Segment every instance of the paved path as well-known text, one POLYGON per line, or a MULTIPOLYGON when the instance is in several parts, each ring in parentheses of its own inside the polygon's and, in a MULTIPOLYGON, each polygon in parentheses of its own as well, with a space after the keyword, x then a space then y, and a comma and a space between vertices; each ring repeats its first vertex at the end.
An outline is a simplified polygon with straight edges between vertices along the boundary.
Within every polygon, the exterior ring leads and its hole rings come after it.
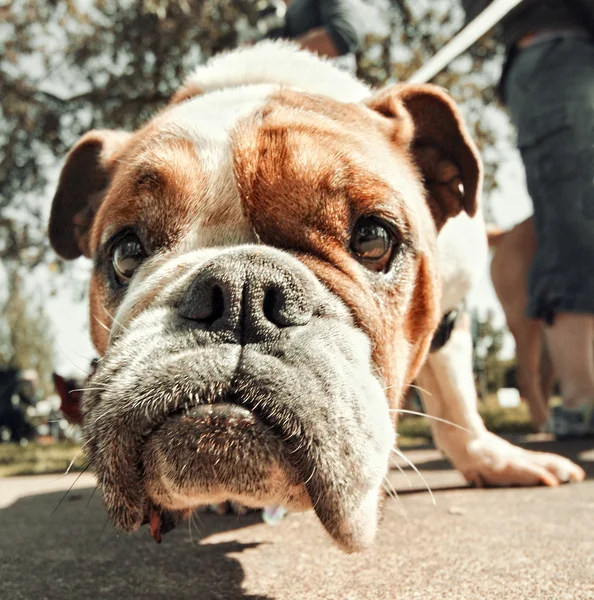
POLYGON ((389 478, 400 492, 400 501, 388 500, 378 541, 372 551, 349 557, 336 550, 312 514, 291 515, 275 528, 262 523, 259 515, 219 517, 203 513, 191 523, 167 535, 161 545, 154 544, 146 529, 132 535, 120 534, 107 524, 98 494, 92 496, 93 477, 84 476, 56 510, 58 503, 75 478, 50 476, 0 479, 0 599, 5 600, 121 600, 236 600, 310 600, 319 599, 348 600, 453 600, 476 599, 515 600, 565 600, 594 599, 594 441, 562 444, 528 444, 532 448, 555 449, 583 463, 590 476, 584 484, 548 489, 475 490, 465 487, 459 475, 451 470, 435 450, 416 450, 408 452, 433 488, 437 503, 435 507, 415 474, 407 470, 413 489, 396 469, 389 478))

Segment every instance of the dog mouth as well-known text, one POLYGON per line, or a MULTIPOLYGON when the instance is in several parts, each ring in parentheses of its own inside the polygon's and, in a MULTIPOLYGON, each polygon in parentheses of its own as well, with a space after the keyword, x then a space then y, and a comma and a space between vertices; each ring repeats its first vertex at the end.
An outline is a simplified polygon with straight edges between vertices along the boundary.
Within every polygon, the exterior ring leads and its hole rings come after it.
POLYGON ((302 346, 293 358, 288 352, 281 358, 248 349, 241 350, 241 361, 234 347, 196 348, 167 356, 150 369, 129 363, 122 369, 122 360, 107 358, 93 380, 93 388, 84 398, 86 448, 95 470, 107 512, 115 526, 131 532, 148 523, 155 540, 199 506, 230 500, 248 507, 283 506, 293 512, 313 508, 323 526, 338 545, 348 553, 370 546, 377 528, 381 484, 394 438, 387 407, 379 382, 356 368, 347 369, 349 354, 339 363, 341 380, 332 366, 315 362, 323 348, 313 345, 302 346))
POLYGON ((291 436, 259 410, 252 410, 238 403, 233 394, 229 394, 212 403, 195 405, 169 414, 163 423, 152 431, 141 445, 140 463, 147 495, 155 505, 171 510, 190 511, 201 505, 231 500, 249 507, 258 508, 267 505, 282 505, 293 510, 304 510, 311 507, 311 501, 303 483, 304 479, 300 469, 304 463, 300 446, 291 442, 291 436))
POLYGON ((268 420, 237 403, 237 398, 229 395, 212 403, 195 405, 171 412, 162 424, 154 428, 142 445, 140 467, 150 503, 144 521, 148 522, 151 535, 159 544, 163 535, 174 528, 180 520, 187 518, 197 506, 231 500, 249 507, 258 508, 264 505, 282 505, 298 512, 311 508, 311 500, 303 484, 301 475, 294 465, 286 459, 286 451, 279 436, 274 433, 274 426, 268 420))

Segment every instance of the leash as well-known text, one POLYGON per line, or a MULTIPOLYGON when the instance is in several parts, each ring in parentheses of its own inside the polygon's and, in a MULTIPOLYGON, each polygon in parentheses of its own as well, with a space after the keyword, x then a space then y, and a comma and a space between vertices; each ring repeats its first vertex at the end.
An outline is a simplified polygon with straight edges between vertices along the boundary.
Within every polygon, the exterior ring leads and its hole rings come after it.
MULTIPOLYGON (((409 84, 417 84, 429 82, 453 60, 466 50, 482 36, 491 29, 507 14, 523 0, 496 0, 488 6, 407 80, 409 84)), ((464 312, 464 307, 460 306, 450 311, 444 315, 435 333, 431 343, 430 352, 437 352, 447 344, 458 321, 464 312)))
POLYGON ((440 50, 408 79, 408 83, 416 84, 429 82, 453 60, 466 50, 482 36, 491 29, 507 14, 523 0, 495 0, 457 34, 440 50))

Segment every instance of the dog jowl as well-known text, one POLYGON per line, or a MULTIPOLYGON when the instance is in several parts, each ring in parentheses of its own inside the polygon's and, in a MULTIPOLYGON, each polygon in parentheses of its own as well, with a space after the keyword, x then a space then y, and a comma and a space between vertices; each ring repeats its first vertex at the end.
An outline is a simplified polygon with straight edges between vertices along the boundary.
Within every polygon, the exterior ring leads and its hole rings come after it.
POLYGON ((85 439, 109 515, 116 525, 131 532, 149 521, 152 527, 190 513, 198 505, 229 500, 249 506, 283 505, 293 511, 313 508, 332 538, 347 552, 367 547, 374 538, 381 501, 381 486, 394 440, 394 412, 403 390, 421 367, 439 319, 439 281, 435 253, 436 233, 448 217, 463 211, 474 213, 481 182, 480 163, 451 100, 436 87, 394 86, 374 94, 351 77, 289 46, 267 44, 219 57, 197 70, 167 107, 137 132, 93 131, 81 138, 66 160, 52 208, 50 235, 55 250, 66 259, 84 255, 94 261, 90 289, 91 336, 102 358, 83 402, 85 439))

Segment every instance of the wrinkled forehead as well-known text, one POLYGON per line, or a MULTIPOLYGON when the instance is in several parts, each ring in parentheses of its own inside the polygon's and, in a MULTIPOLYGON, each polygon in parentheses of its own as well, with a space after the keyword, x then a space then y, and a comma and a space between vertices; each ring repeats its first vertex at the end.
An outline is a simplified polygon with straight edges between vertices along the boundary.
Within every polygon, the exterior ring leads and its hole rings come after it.
POLYGON ((109 192, 98 216, 93 237, 95 248, 123 227, 140 224, 156 246, 174 245, 183 242, 191 247, 253 242, 262 232, 253 230, 255 221, 262 227, 267 218, 273 228, 278 220, 296 219, 303 225, 320 225, 320 216, 329 211, 333 214, 326 221, 339 229, 355 213, 366 213, 378 208, 401 216, 414 213, 414 206, 403 210, 402 204, 422 195, 405 151, 398 152, 391 146, 387 121, 361 105, 344 103, 269 84, 260 84, 222 90, 195 97, 168 108, 137 134, 120 160, 109 192))

